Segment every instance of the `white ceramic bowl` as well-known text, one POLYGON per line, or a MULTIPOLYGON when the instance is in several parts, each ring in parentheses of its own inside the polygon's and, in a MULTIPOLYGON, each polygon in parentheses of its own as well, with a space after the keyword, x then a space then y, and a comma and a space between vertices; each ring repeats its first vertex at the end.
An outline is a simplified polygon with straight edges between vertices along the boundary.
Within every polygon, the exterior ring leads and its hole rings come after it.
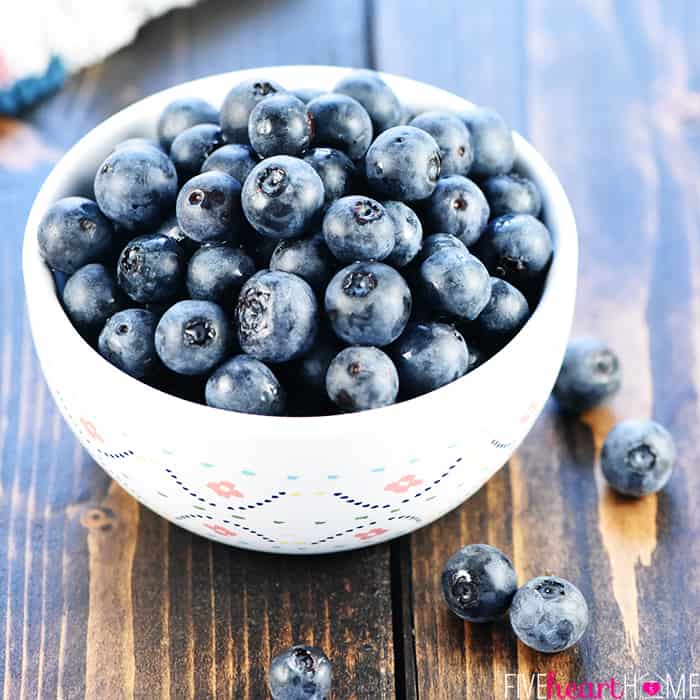
MULTIPOLYGON (((529 143, 516 134, 517 168, 536 182, 544 197, 544 218, 554 239, 555 253, 543 297, 526 326, 508 346, 481 367, 453 383, 418 399, 363 413, 315 418, 272 418, 220 411, 172 397, 130 378, 106 362, 79 337, 60 306, 51 274, 39 256, 36 231, 44 212, 60 197, 82 193, 90 196, 93 173, 115 143, 134 135, 154 136, 156 120, 162 108, 175 97, 198 95, 218 105, 231 87, 243 79, 260 76, 272 78, 290 89, 313 87, 330 89, 348 69, 316 66, 288 66, 241 71, 190 82, 143 99, 102 123, 71 149, 55 167, 36 198, 27 223, 23 255, 25 286, 33 336, 46 381, 64 417, 90 455, 135 498, 167 519, 204 537, 249 549, 290 553, 319 553, 361 547, 403 535, 442 516, 473 494, 505 463, 533 425, 550 392, 562 360, 573 314, 577 266, 577 237, 572 210, 557 177, 529 143)), ((384 76, 401 100, 414 109, 463 109, 465 100, 431 86, 392 75, 384 76)))

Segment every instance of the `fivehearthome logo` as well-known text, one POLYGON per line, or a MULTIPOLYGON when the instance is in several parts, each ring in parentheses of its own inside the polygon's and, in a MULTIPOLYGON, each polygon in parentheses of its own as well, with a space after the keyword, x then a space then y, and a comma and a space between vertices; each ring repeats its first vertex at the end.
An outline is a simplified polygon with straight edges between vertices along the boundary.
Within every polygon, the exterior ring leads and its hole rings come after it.
POLYGON ((574 682, 557 678, 556 674, 551 671, 547 673, 533 674, 505 673, 505 700, 622 700, 700 700, 700 673, 691 673, 674 675, 668 674, 664 676, 657 674, 649 673, 617 676, 602 680, 574 682))

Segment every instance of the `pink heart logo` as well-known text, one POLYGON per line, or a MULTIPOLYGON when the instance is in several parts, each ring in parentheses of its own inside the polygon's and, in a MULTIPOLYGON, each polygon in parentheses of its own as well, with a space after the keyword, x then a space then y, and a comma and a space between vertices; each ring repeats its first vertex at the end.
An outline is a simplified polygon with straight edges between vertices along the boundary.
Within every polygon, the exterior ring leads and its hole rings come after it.
POLYGON ((644 682, 642 686, 642 690, 643 690, 645 694, 651 697, 655 696, 659 693, 661 689, 661 684, 657 681, 652 682, 644 682))

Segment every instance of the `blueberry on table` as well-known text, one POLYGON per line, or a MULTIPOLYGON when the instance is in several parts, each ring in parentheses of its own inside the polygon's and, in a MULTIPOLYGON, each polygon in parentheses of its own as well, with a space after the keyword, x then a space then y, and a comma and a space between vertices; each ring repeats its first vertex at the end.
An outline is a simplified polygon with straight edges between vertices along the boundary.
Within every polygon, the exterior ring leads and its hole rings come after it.
POLYGON ((282 93, 268 97, 257 103, 250 115, 248 128, 249 140, 254 150, 263 158, 275 155, 300 155, 309 147, 313 131, 311 119, 307 112, 305 103, 290 93, 282 93))
POLYGON ((90 263, 80 268, 69 277, 63 289, 63 304, 67 314, 75 326, 81 331, 88 333, 98 332, 102 327, 107 319, 123 307, 123 299, 114 277, 101 263, 90 263))
POLYGON ((318 330, 319 316, 316 298, 309 284, 296 275, 279 271, 262 271, 257 273, 246 282, 240 293, 235 311, 235 321, 240 345, 244 352, 264 362, 279 363, 294 359, 304 354, 312 347, 318 330))
POLYGON ((367 112, 361 104, 353 98, 343 94, 335 93, 325 93, 310 101, 306 106, 308 111, 311 115, 314 126, 313 146, 330 147, 343 151, 353 162, 361 159, 365 154, 372 140, 373 134, 372 123, 367 112))
POLYGON ((467 178, 460 175, 439 178, 433 194, 424 202, 424 211, 426 226, 431 230, 455 235, 465 246, 472 246, 482 234, 489 220, 489 205, 484 195, 477 185, 467 178))
POLYGON ((601 463, 603 474, 607 482, 615 491, 627 496, 638 497, 657 492, 665 486, 671 476, 676 458, 676 450, 674 440, 667 430, 654 421, 644 420, 627 420, 616 425, 606 437, 601 454, 601 463))
POLYGON ((53 270, 71 274, 81 267, 89 263, 103 261, 110 253, 114 237, 114 231, 110 222, 102 213, 94 201, 83 197, 68 197, 59 200, 49 208, 39 224, 38 241, 42 257, 53 270))
POLYGON ((325 296, 325 309, 335 334, 345 342, 356 345, 383 346, 390 344, 399 337, 405 328, 411 313, 412 301, 410 289, 400 274, 390 267, 380 262, 357 262, 342 269, 333 277, 327 288, 325 296))
POLYGON ((284 88, 277 82, 261 78, 245 80, 233 87, 225 97, 219 115, 219 121, 222 130, 228 142, 233 143, 248 144, 248 127, 250 115, 257 103, 270 96, 285 92, 284 88))
POLYGON ((186 265, 182 246, 174 239, 161 234, 148 234, 132 239, 121 252, 117 265, 117 276, 119 284, 129 297, 140 303, 157 303, 171 301, 183 290, 186 265))
POLYGON ((414 259, 421 249, 423 236, 423 230, 420 220, 413 210, 402 202, 394 201, 386 201, 382 203, 387 213, 394 223, 395 231, 395 243, 392 251, 386 259, 387 263, 396 268, 403 268, 414 259))
POLYGON ((317 214, 321 211, 324 201, 324 188, 320 177, 311 166, 301 159, 283 155, 265 159, 255 166, 244 183, 242 193, 242 204, 244 213, 251 226, 262 235, 277 239, 284 239, 297 237, 305 233, 317 214))
POLYGON ((395 240, 396 224, 382 205, 372 198, 359 196, 350 196, 339 199, 333 203, 326 213, 323 220, 323 233, 327 246, 337 259, 343 262, 351 262, 361 260, 381 260, 387 257, 394 248, 395 240))
POLYGON ((178 180, 175 168, 171 160, 162 151, 149 147, 127 147, 111 153, 98 168, 94 183, 94 189, 97 203, 103 214, 129 232, 155 228, 172 209, 177 195, 178 180))
POLYGON ((169 151, 173 141, 181 133, 192 126, 205 123, 218 124, 218 112, 213 106, 203 99, 196 97, 177 98, 169 103, 163 110, 158 120, 157 127, 158 138, 162 148, 169 151))
POLYGON ((318 147, 309 150, 304 156, 304 161, 313 167, 323 182, 325 195, 324 206, 327 207, 336 200, 351 193, 357 180, 357 168, 347 155, 341 151, 333 148, 318 147))
POLYGON ((200 172, 204 163, 211 154, 224 145, 223 136, 218 124, 198 124, 187 129, 178 135, 173 142, 170 149, 170 157, 182 183, 200 172))
POLYGON ((330 692, 332 673, 330 661, 319 648, 303 645, 294 645, 272 659, 269 672, 269 688, 273 700, 328 700, 330 692))
POLYGON ((425 260, 434 253, 445 248, 450 248, 465 254, 469 253, 467 247, 457 238, 451 234, 443 233, 436 233, 426 237, 423 241, 423 244, 417 258, 421 262, 425 260))
POLYGON ((440 323, 411 323, 397 341, 393 349, 393 355, 399 376, 401 389, 406 396, 414 397, 424 394, 454 381, 465 374, 468 370, 469 356, 467 345, 461 334, 451 325, 440 323))
POLYGON ((377 72, 364 69, 354 71, 348 74, 338 82, 334 89, 335 93, 345 94, 357 100, 365 109, 370 117, 375 135, 391 127, 399 125, 403 116, 401 104, 393 91, 377 72))
POLYGON ((214 369, 228 354, 231 343, 230 322, 223 310, 215 302, 195 300, 185 300, 175 304, 164 313, 157 325, 155 336, 155 345, 157 353, 164 365, 174 372, 184 375, 195 375, 204 374, 214 369))
POLYGON ((270 258, 269 265, 270 270, 277 270, 294 274, 302 278, 317 292, 323 292, 337 268, 337 264, 330 252, 324 240, 323 235, 319 233, 309 237, 280 241, 275 248, 270 258))
POLYGON ((202 246, 195 252, 188 264, 186 279, 187 288, 192 299, 208 300, 216 302, 227 308, 232 308, 244 283, 256 272, 254 260, 241 249, 222 243, 210 243, 202 246))
POLYGON ((99 336, 98 347, 100 354, 113 365, 135 378, 144 379, 153 375, 158 366, 158 359, 155 347, 155 331, 158 319, 154 313, 145 309, 131 308, 116 313, 109 318, 99 336))
POLYGON ((481 183, 481 188, 489 204, 492 218, 507 214, 528 214, 538 218, 542 207, 542 199, 538 188, 533 181, 516 173, 512 172, 507 174, 499 174, 488 178, 481 183))
POLYGON ((262 362, 246 355, 238 355, 217 368, 207 381, 205 391, 205 398, 208 406, 243 413, 273 416, 282 416, 285 411, 285 392, 273 372, 262 362))
POLYGON ((439 146, 441 162, 441 176, 446 177, 453 175, 468 175, 473 159, 473 152, 470 132, 462 121, 455 115, 449 112, 429 111, 420 114, 410 121, 410 125, 422 129, 431 135, 439 146))
POLYGON ((470 131, 474 157, 470 171, 470 175, 475 178, 484 178, 503 173, 509 172, 512 168, 515 157, 515 149, 511 129, 499 114, 490 109, 474 105, 458 115, 470 131))
POLYGON ((489 301, 482 311, 473 323, 473 328, 482 345, 493 350, 498 350, 505 346, 518 332, 522 328, 529 317, 530 313, 528 302, 522 293, 506 281, 499 278, 491 278, 490 284, 491 288, 489 301))
POLYGON ((365 174, 370 188, 379 198, 402 201, 423 200, 430 196, 434 191, 441 173, 440 155, 438 145, 431 135, 420 129, 410 126, 397 126, 389 129, 380 134, 369 147, 365 159, 365 174))
POLYGON ((250 146, 239 144, 229 144, 221 147, 214 151, 204 162, 201 169, 201 173, 212 171, 218 171, 223 172, 239 181, 239 183, 243 183, 251 171, 259 161, 254 151, 250 146))
POLYGON ((331 361, 326 376, 326 387, 330 400, 345 413, 373 409, 393 404, 398 396, 399 380, 396 368, 390 358, 382 351, 375 347, 352 346, 344 349, 331 361))
POLYGON ((517 579, 512 563, 505 554, 496 548, 485 544, 472 544, 462 548, 448 560, 443 570, 441 578, 442 593, 448 607, 452 613, 464 620, 481 623, 496 620, 507 612, 517 589, 517 579))
POLYGON ((565 579, 553 576, 534 578, 518 590, 513 599, 510 611, 510 620, 512 628, 517 637, 527 646, 542 653, 556 653, 569 648, 578 642, 584 633, 588 624, 589 618, 587 603, 578 588, 565 579))

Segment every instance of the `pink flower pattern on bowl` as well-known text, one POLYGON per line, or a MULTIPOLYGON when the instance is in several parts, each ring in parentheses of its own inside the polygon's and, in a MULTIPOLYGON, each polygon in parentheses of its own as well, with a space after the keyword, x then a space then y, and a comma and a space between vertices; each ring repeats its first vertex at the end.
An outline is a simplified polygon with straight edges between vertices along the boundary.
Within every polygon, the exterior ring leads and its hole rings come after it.
POLYGON ((424 482, 416 478, 414 474, 409 474, 403 476, 398 480, 387 485, 384 490, 393 492, 399 494, 405 493, 412 488, 416 488, 424 482))
POLYGON ((360 540, 365 541, 369 540, 387 533, 389 530, 382 528, 373 528, 373 529, 363 532, 355 534, 355 537, 360 540))
POLYGON ((207 487, 223 498, 243 498, 243 493, 237 489, 234 484, 228 481, 221 481, 217 482, 208 482, 207 487))

